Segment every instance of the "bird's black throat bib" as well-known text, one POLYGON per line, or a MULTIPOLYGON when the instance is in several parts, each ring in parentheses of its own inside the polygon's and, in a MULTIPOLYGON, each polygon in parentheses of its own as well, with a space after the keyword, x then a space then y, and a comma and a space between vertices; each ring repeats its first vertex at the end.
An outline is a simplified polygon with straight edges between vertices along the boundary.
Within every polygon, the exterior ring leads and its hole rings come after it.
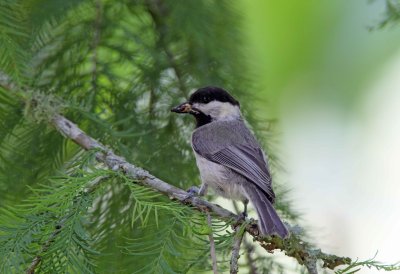
POLYGON ((211 122, 212 122, 212 120, 211 116, 204 114, 203 112, 197 111, 196 113, 192 113, 192 114, 196 119, 196 128, 198 128, 211 122))

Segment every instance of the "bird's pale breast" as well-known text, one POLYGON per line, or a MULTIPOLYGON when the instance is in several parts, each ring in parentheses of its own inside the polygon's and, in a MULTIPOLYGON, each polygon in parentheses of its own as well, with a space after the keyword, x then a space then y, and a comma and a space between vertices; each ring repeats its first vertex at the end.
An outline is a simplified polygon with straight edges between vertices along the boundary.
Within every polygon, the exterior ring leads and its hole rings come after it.
POLYGON ((235 173, 231 170, 221 165, 212 162, 199 155, 195 152, 196 159, 198 168, 199 168, 201 180, 212 188, 219 195, 229 199, 238 200, 244 200, 247 198, 242 194, 246 192, 244 192, 242 186, 246 179, 243 177, 235 173))

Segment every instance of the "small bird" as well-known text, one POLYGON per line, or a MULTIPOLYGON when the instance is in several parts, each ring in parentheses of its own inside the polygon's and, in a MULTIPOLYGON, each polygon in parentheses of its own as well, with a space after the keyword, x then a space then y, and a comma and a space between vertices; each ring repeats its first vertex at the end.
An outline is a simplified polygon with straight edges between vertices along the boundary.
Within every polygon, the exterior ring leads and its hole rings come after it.
POLYGON ((220 196, 230 199, 242 201, 245 206, 244 217, 246 214, 248 201, 252 202, 259 218, 259 224, 260 232, 264 235, 278 235, 283 238, 288 237, 288 231, 277 214, 273 206, 275 196, 271 184, 271 177, 266 159, 262 148, 246 125, 241 114, 239 102, 230 95, 226 90, 216 87, 205 87, 197 90, 190 96, 189 101, 181 104, 171 110, 172 112, 190 114, 196 118, 196 127, 193 132, 191 141, 202 183, 200 189, 191 187, 190 192, 196 191, 199 196, 205 195, 209 186, 220 196))

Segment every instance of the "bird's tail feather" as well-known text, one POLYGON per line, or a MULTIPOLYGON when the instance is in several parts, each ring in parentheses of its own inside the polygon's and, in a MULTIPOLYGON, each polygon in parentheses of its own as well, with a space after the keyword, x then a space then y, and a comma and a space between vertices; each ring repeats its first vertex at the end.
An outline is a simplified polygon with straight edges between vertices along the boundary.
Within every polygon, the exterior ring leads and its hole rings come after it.
POLYGON ((265 235, 271 235, 275 234, 280 236, 281 238, 285 238, 289 233, 287 229, 281 220, 274 208, 272 204, 268 199, 267 195, 263 191, 259 189, 255 185, 251 185, 246 187, 248 198, 253 204, 253 205, 256 210, 259 220, 259 228, 261 233, 265 235))

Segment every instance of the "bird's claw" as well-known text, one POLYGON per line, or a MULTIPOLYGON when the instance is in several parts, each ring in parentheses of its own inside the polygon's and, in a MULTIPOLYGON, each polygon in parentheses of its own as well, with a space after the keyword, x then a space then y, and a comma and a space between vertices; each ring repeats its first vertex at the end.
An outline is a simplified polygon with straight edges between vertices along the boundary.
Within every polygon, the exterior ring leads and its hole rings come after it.
POLYGON ((246 212, 241 212, 243 213, 238 214, 236 218, 235 218, 233 223, 232 226, 234 230, 243 223, 246 222, 247 214, 246 212))
POLYGON ((238 214, 236 219, 236 223, 238 223, 246 221, 247 215, 247 213, 245 212, 241 212, 243 213, 238 214))
POLYGON ((196 186, 194 186, 190 187, 187 191, 187 193, 193 197, 196 196, 200 195, 199 194, 200 189, 196 186))
POLYGON ((191 187, 187 190, 187 192, 188 194, 186 198, 185 199, 185 200, 195 197, 199 195, 199 188, 197 186, 193 186, 191 187))

